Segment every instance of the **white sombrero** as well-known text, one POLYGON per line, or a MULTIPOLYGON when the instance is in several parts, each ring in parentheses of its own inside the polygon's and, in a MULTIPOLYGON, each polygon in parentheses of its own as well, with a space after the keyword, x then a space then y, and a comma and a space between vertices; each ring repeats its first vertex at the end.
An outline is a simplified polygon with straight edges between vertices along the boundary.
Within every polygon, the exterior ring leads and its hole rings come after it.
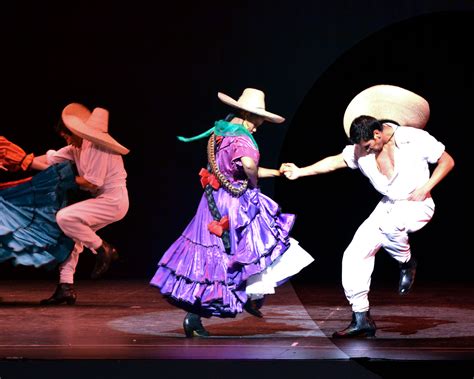
POLYGON ((420 96, 408 90, 392 85, 376 85, 361 92, 352 99, 347 108, 343 118, 343 122, 345 133, 349 137, 351 124, 354 119, 362 115, 371 116, 377 119, 387 119, 395 121, 404 126, 409 126, 419 128, 425 127, 430 115, 430 110, 428 102, 420 96))
POLYGON ((120 154, 124 155, 128 153, 130 149, 128 149, 116 141, 108 132, 108 119, 109 113, 106 109, 100 108, 96 108, 91 112, 83 105, 76 103, 72 103, 67 105, 62 112, 62 119, 65 125, 73 134, 120 154))
POLYGON ((220 92, 218 92, 218 97, 222 102, 235 108, 241 109, 263 117, 270 122, 277 123, 281 123, 285 121, 285 118, 267 111, 265 109, 265 100, 264 102, 265 95, 262 91, 252 88, 246 88, 241 95, 237 101, 232 98, 231 97, 220 92))

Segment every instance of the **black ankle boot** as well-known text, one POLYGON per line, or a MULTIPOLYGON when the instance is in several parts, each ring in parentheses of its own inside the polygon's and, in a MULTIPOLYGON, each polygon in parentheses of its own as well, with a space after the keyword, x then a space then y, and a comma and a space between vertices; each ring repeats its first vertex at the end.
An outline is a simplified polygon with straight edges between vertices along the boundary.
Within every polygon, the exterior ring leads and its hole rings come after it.
POLYGON ((187 338, 195 337, 206 337, 210 336, 209 332, 205 329, 201 322, 201 318, 199 315, 192 313, 187 313, 184 319, 183 324, 184 331, 187 338))
POLYGON ((115 247, 114 247, 105 241, 103 241, 102 246, 96 250, 97 252, 96 262, 93 270, 91 274, 91 279, 97 279, 100 277, 108 270, 111 263, 112 262, 118 259, 118 253, 115 247))
POLYGON ((77 296, 76 292, 73 287, 73 284, 63 283, 57 284, 57 286, 55 291, 52 296, 46 299, 41 300, 40 303, 42 305, 56 305, 66 303, 69 305, 74 305, 76 301, 77 296))
POLYGON ((398 291, 400 295, 406 295, 410 290, 414 282, 416 271, 417 263, 413 255, 408 262, 400 264, 400 278, 398 291))
POLYGON ((263 318, 263 315, 260 309, 263 305, 264 298, 260 298, 262 299, 248 299, 244 306, 244 310, 253 315, 260 318, 263 318))
POLYGON ((352 320, 348 327, 341 331, 333 332, 333 338, 343 338, 366 337, 375 337, 376 327, 375 323, 372 319, 369 310, 365 312, 352 312, 352 320))

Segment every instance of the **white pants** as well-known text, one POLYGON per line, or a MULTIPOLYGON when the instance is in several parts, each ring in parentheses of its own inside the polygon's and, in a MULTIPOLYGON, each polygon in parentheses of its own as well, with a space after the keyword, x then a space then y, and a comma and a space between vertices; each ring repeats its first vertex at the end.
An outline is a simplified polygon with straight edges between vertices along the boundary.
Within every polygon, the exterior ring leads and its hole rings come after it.
POLYGON ((414 232, 420 229, 430 221, 433 215, 435 207, 431 197, 420 202, 403 200, 394 201, 384 197, 378 204, 371 214, 357 230, 351 242, 344 252, 342 263, 342 282, 347 300, 351 304, 353 312, 363 312, 369 309, 368 296, 375 259, 375 255, 382 246, 398 263, 405 263, 411 258, 411 254, 408 233, 414 232))
POLYGON ((108 190, 94 198, 76 203, 62 209, 57 213, 56 218, 57 223, 65 234, 76 242, 73 250, 70 255, 59 267, 60 275, 60 283, 74 283, 74 275, 78 261, 79 255, 83 250, 84 246, 88 248, 94 253, 102 244, 102 239, 95 233, 100 229, 123 218, 127 213, 129 205, 128 193, 126 187, 116 187, 108 190))

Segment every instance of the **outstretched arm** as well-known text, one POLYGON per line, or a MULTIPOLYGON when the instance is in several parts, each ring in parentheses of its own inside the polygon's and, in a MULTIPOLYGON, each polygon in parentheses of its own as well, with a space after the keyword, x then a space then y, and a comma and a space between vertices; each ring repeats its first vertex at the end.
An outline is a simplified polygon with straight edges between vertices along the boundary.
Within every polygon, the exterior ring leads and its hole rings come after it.
POLYGON ((241 157, 241 161, 245 172, 251 184, 255 187, 257 186, 258 178, 264 178, 282 176, 279 170, 260 167, 257 166, 252 158, 243 156, 245 157, 241 157))
POLYGON ((281 172, 279 170, 275 169, 272 169, 260 167, 258 169, 258 178, 278 177, 281 176, 281 172))
POLYGON ((454 166, 454 159, 445 151, 438 160, 436 168, 434 169, 430 178, 423 186, 419 188, 412 192, 408 198, 408 200, 417 201, 423 201, 428 195, 433 188, 451 171, 454 166))
POLYGON ((34 158, 30 167, 32 169, 39 170, 43 170, 49 167, 49 165, 46 158, 46 155, 42 155, 34 158))
POLYGON ((283 163, 280 168, 280 172, 282 172, 289 180, 294 180, 300 177, 307 176, 322 174, 331 172, 335 170, 343 168, 348 167, 345 161, 344 161, 342 153, 334 156, 330 156, 323 159, 309 166, 303 167, 301 168, 292 163, 283 163))

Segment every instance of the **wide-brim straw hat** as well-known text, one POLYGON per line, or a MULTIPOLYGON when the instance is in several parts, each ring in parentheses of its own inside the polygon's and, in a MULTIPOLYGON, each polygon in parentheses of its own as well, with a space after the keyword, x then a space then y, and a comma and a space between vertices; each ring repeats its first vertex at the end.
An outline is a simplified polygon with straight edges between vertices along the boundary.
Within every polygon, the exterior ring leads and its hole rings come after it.
POLYGON ((230 106, 236 108, 247 111, 262 117, 266 120, 273 123, 281 123, 285 121, 285 118, 276 114, 266 111, 265 106, 265 93, 257 89, 251 88, 246 88, 241 95, 238 100, 235 100, 229 96, 223 93, 218 92, 218 97, 221 101, 230 106))
POLYGON ((424 128, 429 119, 430 113, 429 103, 422 97, 410 91, 397 86, 389 85, 376 85, 366 89, 354 97, 347 107, 343 118, 343 122, 345 133, 349 138, 351 124, 354 119, 362 115, 371 116, 379 120, 384 119, 395 121, 403 126, 409 126, 419 128, 424 128))
POLYGON ((62 119, 65 125, 73 134, 90 141, 109 150, 124 155, 130 151, 113 138, 108 132, 108 121, 109 113, 106 109, 97 107, 91 112, 83 105, 76 103, 71 103, 64 108, 62 112, 62 119))

